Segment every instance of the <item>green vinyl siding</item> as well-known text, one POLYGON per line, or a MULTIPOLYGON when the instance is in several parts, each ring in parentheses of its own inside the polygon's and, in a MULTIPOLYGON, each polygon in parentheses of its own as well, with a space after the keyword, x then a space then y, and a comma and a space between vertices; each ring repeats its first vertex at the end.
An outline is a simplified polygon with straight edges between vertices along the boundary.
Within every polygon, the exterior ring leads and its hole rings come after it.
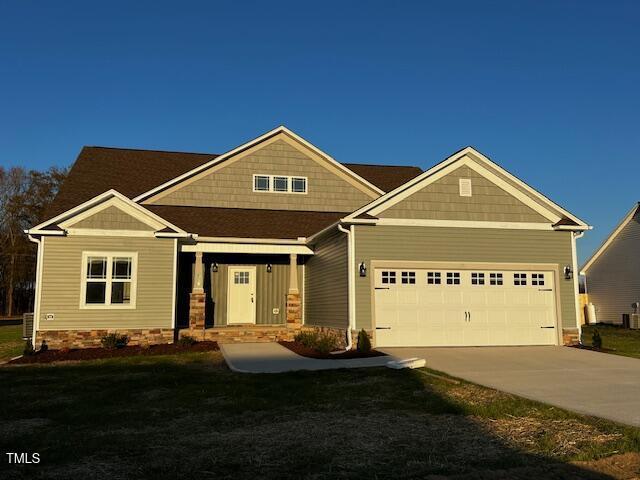
POLYGON ((171 239, 164 239, 137 237, 79 236, 57 237, 51 236, 44 239, 39 330, 86 330, 102 328, 172 328, 173 306, 173 286, 175 241, 171 239), (130 309, 80 309, 81 284, 84 267, 82 263, 82 251, 119 252, 138 252, 136 308, 130 309), (54 320, 44 320, 46 314, 54 314, 54 320))
MULTIPOLYGON (((572 264, 571 231, 523 230, 406 226, 355 226, 355 264, 364 261, 369 272, 366 278, 355 276, 356 304, 356 327, 368 329, 372 327, 372 316, 371 265, 371 260, 424 261, 503 263, 536 263, 557 264, 561 272, 564 266, 572 264)), ((576 328, 576 319, 574 282, 560 277, 559 282, 562 321, 564 328, 576 328)))
POLYGON ((336 229, 336 232, 318 242, 314 247, 315 255, 309 258, 306 265, 306 316, 305 323, 310 325, 339 328, 345 328, 348 324, 348 289, 347 236, 336 229))

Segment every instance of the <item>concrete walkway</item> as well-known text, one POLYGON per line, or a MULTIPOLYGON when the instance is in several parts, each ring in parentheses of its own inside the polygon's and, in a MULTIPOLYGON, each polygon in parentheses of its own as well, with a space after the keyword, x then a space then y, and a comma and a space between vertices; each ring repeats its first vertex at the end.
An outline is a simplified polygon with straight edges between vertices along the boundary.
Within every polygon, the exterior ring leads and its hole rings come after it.
POLYGON ((414 356, 425 358, 428 367, 479 384, 581 413, 600 417, 635 426, 640 426, 640 360, 631 358, 566 347, 487 347, 465 348, 382 348, 383 352, 402 357, 414 356))
POLYGON ((314 359, 300 356, 279 344, 271 343, 253 343, 221 344, 220 349, 230 369, 236 372, 249 373, 278 373, 305 370, 323 370, 347 368, 380 367, 385 366, 387 362, 395 359, 388 356, 375 357, 356 359, 314 359))

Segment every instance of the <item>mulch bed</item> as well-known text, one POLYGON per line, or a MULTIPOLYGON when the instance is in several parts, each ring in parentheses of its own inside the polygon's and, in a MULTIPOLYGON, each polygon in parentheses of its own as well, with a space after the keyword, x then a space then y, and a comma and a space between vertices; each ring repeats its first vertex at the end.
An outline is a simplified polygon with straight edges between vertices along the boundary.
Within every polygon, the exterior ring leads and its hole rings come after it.
POLYGON ((48 350, 44 352, 40 352, 30 356, 23 356, 8 363, 13 364, 22 364, 45 363, 65 361, 91 360, 109 358, 135 356, 144 356, 167 355, 192 352, 198 352, 215 351, 219 350, 217 342, 209 341, 203 341, 190 345, 184 346, 176 344, 170 344, 152 345, 148 347, 134 346, 129 346, 115 349, 95 348, 60 350, 48 350))
POLYGON ((292 342, 280 341, 279 344, 287 348, 297 354, 306 357, 318 359, 344 359, 363 358, 385 356, 386 354, 382 352, 374 350, 364 353, 357 350, 352 350, 335 354, 329 353, 326 354, 305 346, 297 342, 292 342))

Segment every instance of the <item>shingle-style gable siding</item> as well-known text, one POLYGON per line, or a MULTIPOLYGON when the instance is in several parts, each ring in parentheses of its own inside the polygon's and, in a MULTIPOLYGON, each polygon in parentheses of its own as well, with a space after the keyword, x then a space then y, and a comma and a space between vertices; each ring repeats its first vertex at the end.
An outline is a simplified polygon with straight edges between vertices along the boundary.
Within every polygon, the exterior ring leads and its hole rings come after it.
POLYGON ((373 196, 368 195, 288 142, 280 138, 254 152, 235 161, 228 160, 229 164, 201 178, 178 188, 156 199, 151 199, 149 203, 161 205, 181 205, 209 207, 321 211, 350 212, 371 201, 373 196), (262 192, 253 192, 253 174, 284 175, 304 176, 308 178, 308 194, 297 194, 262 192))
POLYGON ((475 171, 466 166, 462 166, 451 173, 429 185, 378 215, 382 218, 428 219, 445 220, 516 222, 531 222, 550 223, 547 219, 475 171), (459 194, 459 179, 470 179, 472 184, 472 196, 466 197, 459 194))
POLYGON ((640 302, 640 212, 638 212, 620 232, 609 246, 595 261, 588 269, 586 279, 587 292, 589 297, 589 301, 596 306, 597 322, 616 323, 622 323, 622 313, 632 313, 631 303, 640 302))
POLYGON ((126 213, 114 206, 111 206, 91 216, 72 225, 73 229, 94 229, 117 230, 152 231, 153 228, 126 213))

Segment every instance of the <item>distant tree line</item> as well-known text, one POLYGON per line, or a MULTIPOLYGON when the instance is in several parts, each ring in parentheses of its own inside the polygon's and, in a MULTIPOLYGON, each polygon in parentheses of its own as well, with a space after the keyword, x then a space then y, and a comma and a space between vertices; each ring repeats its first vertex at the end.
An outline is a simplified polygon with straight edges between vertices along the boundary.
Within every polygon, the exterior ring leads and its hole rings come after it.
POLYGON ((29 240, 24 230, 33 227, 42 221, 45 210, 57 193, 62 182, 68 173, 68 169, 52 167, 45 171, 27 170, 21 167, 4 168, 0 166, 0 316, 12 316, 33 310, 37 246, 29 240))

